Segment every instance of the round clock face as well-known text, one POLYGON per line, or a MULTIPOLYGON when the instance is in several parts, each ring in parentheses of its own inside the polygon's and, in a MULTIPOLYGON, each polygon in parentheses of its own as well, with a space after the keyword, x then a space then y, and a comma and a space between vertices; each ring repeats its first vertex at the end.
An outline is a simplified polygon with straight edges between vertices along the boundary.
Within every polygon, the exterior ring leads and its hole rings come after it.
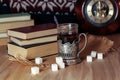
POLYGON ((83 14, 86 20, 93 25, 97 27, 102 27, 108 25, 113 22, 116 18, 118 14, 118 9, 117 5, 114 0, 86 0, 88 1, 84 3, 83 8, 83 14))

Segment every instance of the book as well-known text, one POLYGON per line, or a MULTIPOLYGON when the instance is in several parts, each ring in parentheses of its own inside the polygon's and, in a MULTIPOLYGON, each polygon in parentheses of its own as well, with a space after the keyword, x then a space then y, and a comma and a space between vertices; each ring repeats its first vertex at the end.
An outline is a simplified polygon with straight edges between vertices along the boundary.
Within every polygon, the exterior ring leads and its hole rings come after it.
POLYGON ((0 38, 0 46, 3 45, 7 45, 9 43, 7 42, 11 42, 10 41, 8 37, 4 38, 0 38))
POLYGON ((0 38, 7 38, 8 37, 7 33, 0 33, 0 38))
POLYGON ((57 29, 55 24, 49 23, 47 24, 43 24, 35 25, 34 27, 32 26, 25 27, 21 28, 11 29, 8 30, 8 35, 14 37, 22 39, 29 39, 33 38, 46 36, 50 35, 57 34, 57 29))
POLYGON ((17 21, 30 20, 31 19, 31 15, 27 13, 15 13, 11 14, 1 14, 0 17, 0 23, 6 22, 17 21))
POLYGON ((42 43, 38 44, 31 45, 23 46, 22 47, 12 42, 11 42, 9 43, 8 44, 8 54, 15 57, 19 57, 20 56, 27 59, 33 59, 37 57, 42 57, 50 55, 57 54, 58 53, 58 49, 57 42, 42 43))
POLYGON ((28 40, 16 38, 14 37, 10 37, 10 40, 15 43, 21 46, 35 44, 39 43, 43 43, 50 42, 57 41, 57 35, 53 35, 51 36, 41 37, 37 38, 29 39, 28 40))
POLYGON ((0 33, 7 32, 8 29, 19 28, 20 27, 33 26, 34 24, 34 20, 30 19, 32 20, 19 21, 14 21, 10 22, 0 23, 0 33))

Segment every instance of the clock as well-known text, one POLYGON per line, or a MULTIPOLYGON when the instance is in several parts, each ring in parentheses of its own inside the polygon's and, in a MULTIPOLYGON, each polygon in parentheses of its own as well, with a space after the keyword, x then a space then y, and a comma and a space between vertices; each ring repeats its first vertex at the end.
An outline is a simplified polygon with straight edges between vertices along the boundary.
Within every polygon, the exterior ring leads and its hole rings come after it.
POLYGON ((111 23, 117 18, 118 14, 118 8, 116 2, 112 0, 88 0, 83 4, 83 8, 82 11, 84 16, 88 22, 97 27, 101 27, 109 25, 111 23))
POLYGON ((120 21, 118 17, 120 17, 119 14, 119 4, 116 3, 120 3, 116 0, 87 0, 85 1, 81 2, 83 1, 81 1, 76 4, 75 11, 81 23, 80 22, 80 27, 84 30, 92 33, 101 34, 105 34, 113 32, 115 32, 118 28, 120 24, 119 21, 120 21))

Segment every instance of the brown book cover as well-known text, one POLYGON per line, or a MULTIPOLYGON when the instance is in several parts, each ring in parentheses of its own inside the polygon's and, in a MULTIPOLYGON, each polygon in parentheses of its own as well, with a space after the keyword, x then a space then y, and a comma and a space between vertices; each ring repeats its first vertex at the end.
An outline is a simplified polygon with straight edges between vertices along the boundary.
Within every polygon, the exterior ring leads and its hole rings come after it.
POLYGON ((43 43, 31 45, 23 46, 22 47, 12 42, 11 41, 8 45, 8 54, 14 56, 15 57, 19 57, 19 56, 23 57, 27 59, 33 59, 37 57, 41 57, 50 55, 58 53, 58 47, 57 42, 53 42, 43 43))
POLYGON ((7 32, 8 29, 19 28, 21 27, 32 26, 34 25, 34 20, 27 20, 23 21, 16 21, 10 22, 0 23, 0 33, 7 32))
POLYGON ((22 28, 10 29, 8 31, 8 35, 11 36, 22 39, 29 39, 39 37, 50 35, 55 34, 57 34, 57 29, 55 24, 49 23, 47 24, 42 24, 33 26, 35 27, 31 26, 26 27, 22 28))
POLYGON ((21 39, 13 37, 10 37, 10 40, 15 43, 21 46, 30 45, 39 43, 43 43, 50 42, 57 41, 57 35, 52 35, 48 36, 42 37, 30 39, 21 39))

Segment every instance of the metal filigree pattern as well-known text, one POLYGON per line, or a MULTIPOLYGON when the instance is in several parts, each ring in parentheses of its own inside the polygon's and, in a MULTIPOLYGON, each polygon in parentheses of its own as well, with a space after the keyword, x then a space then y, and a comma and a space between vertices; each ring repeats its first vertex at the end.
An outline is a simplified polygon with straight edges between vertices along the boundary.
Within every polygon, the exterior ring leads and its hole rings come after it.
POLYGON ((60 39, 58 42, 59 46, 59 50, 60 56, 61 56, 65 59, 72 59, 76 58, 76 57, 78 50, 77 51, 78 47, 77 49, 77 44, 74 40, 72 44, 69 42, 62 44, 62 41, 60 39))

